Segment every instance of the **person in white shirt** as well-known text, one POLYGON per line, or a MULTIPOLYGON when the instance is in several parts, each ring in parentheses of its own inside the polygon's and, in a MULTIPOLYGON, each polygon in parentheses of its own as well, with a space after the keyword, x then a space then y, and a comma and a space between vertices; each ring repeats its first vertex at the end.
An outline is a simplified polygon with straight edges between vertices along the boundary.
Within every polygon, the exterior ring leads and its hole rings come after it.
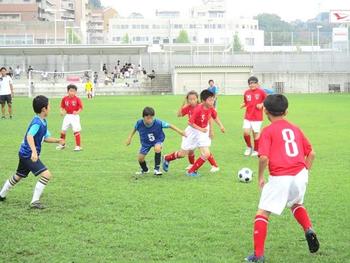
POLYGON ((0 100, 2 115, 2 119, 5 119, 5 106, 7 102, 8 107, 8 111, 10 119, 12 119, 12 107, 13 89, 13 85, 12 78, 8 75, 7 74, 7 69, 3 66, 0 70, 0 100))

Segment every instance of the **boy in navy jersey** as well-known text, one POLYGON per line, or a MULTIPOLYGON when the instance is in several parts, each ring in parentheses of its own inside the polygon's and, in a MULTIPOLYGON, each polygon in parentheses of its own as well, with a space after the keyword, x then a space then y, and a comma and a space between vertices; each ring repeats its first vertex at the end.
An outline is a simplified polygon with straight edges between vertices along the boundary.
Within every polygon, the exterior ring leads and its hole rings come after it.
POLYGON ((182 136, 186 136, 185 133, 175 126, 163 121, 154 118, 155 114, 154 108, 149 107, 145 107, 142 114, 142 119, 138 120, 134 128, 129 136, 127 140, 126 145, 130 145, 132 138, 138 130, 140 136, 141 146, 138 157, 138 160, 141 167, 141 171, 135 174, 141 174, 150 173, 145 160, 145 157, 148 153, 152 147, 154 147, 155 155, 155 160, 154 175, 162 175, 162 172, 160 170, 161 156, 162 144, 165 139, 165 135, 163 131, 164 128, 170 128, 172 129, 182 136))
POLYGON ((46 167, 41 161, 39 157, 40 155, 42 142, 55 143, 63 143, 65 142, 61 139, 52 138, 50 132, 48 131, 46 118, 50 110, 49 100, 44 96, 36 96, 33 101, 33 108, 36 115, 31 122, 27 130, 19 150, 19 164, 15 175, 6 181, 0 193, 0 201, 4 201, 9 190, 19 182, 22 178, 26 178, 31 171, 36 176, 40 175, 40 178, 35 187, 33 197, 30 206, 32 208, 43 209, 44 207, 39 200, 42 193, 45 187, 52 176, 46 167))

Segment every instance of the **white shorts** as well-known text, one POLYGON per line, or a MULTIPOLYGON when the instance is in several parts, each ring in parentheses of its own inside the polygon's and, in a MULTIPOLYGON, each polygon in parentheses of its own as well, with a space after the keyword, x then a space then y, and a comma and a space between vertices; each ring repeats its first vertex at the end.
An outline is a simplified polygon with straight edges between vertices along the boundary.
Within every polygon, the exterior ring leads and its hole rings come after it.
POLYGON ((243 124, 243 129, 251 129, 254 131, 252 132, 258 133, 260 132, 262 124, 262 121, 251 121, 244 119, 243 124))
POLYGON ((303 204, 305 194, 308 181, 308 170, 304 168, 301 172, 294 176, 270 176, 268 183, 264 187, 262 191, 260 200, 259 204, 259 208, 273 213, 279 215, 282 213, 285 207, 291 207, 296 204, 303 204))
POLYGON ((79 132, 81 131, 80 116, 78 115, 70 114, 66 114, 63 120, 62 129, 62 131, 67 131, 70 126, 74 132, 79 132))
POLYGON ((186 151, 190 150, 194 150, 199 147, 210 147, 211 143, 211 140, 209 136, 209 126, 207 127, 208 131, 204 133, 190 126, 188 126, 185 130, 187 137, 183 137, 182 140, 181 149, 186 151))

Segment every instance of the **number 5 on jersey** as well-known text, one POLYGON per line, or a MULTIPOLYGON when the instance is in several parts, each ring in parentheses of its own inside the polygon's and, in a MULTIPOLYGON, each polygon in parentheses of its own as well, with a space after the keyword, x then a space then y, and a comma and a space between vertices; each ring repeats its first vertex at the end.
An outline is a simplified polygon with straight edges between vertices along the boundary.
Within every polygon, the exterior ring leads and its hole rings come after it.
POLYGON ((155 141, 155 138, 153 133, 149 133, 151 134, 148 134, 149 141, 151 142, 155 141))

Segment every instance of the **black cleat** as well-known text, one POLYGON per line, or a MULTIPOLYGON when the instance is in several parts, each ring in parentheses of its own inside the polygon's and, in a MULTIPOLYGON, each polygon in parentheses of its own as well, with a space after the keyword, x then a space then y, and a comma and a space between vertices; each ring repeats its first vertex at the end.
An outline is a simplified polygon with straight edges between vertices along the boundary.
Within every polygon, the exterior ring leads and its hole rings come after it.
POLYGON ((6 199, 6 197, 4 197, 0 196, 0 201, 5 201, 6 199))
POLYGON ((317 238, 316 233, 310 228, 305 232, 305 236, 307 241, 310 253, 314 253, 318 251, 319 249, 319 242, 317 238))
POLYGON ((41 201, 36 201, 30 204, 30 208, 35 209, 45 209, 45 205, 44 207, 40 202, 41 201))

